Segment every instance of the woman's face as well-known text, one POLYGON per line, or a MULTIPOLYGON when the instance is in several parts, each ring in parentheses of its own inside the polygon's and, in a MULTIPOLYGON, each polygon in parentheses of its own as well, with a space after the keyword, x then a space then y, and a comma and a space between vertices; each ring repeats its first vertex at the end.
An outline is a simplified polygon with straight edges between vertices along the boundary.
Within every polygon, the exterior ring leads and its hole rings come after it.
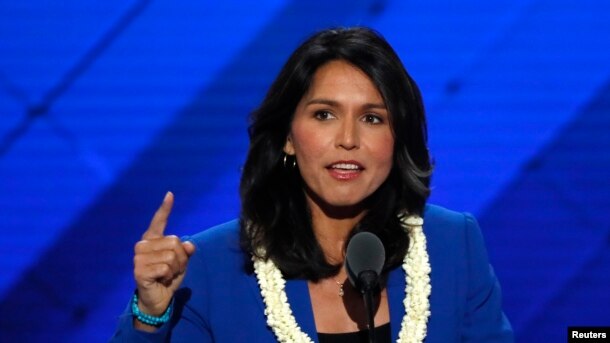
POLYGON ((298 103, 284 149, 285 153, 296 156, 297 165, 306 185, 308 200, 322 201, 322 206, 341 207, 358 206, 386 180, 392 167, 394 140, 390 124, 390 116, 383 99, 376 87, 366 74, 356 67, 344 61, 331 61, 318 69, 314 75, 310 89, 298 103))

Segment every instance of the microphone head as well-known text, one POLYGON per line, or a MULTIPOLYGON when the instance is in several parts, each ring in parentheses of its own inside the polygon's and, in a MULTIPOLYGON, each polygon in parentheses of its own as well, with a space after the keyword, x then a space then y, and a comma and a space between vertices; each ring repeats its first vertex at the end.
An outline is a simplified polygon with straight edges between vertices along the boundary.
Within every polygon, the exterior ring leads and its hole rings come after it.
POLYGON ((354 287, 362 292, 369 289, 362 289, 373 287, 376 285, 376 279, 381 273, 385 260, 385 249, 380 239, 375 234, 368 232, 360 232, 353 236, 348 244, 346 254, 345 265, 350 282, 354 287), (371 280, 374 284, 363 285, 362 277, 366 274, 368 279, 374 273, 374 280, 371 280))

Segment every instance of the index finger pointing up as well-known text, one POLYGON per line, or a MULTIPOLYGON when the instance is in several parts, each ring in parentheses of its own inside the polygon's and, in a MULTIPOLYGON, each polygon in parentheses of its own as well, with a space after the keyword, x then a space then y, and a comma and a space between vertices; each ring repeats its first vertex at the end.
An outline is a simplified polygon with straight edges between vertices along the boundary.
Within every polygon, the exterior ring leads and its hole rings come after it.
POLYGON ((165 196, 161 205, 155 213, 152 219, 148 229, 143 233, 142 239, 150 239, 163 237, 165 228, 167 224, 169 215, 170 215, 174 200, 173 192, 167 192, 165 196))

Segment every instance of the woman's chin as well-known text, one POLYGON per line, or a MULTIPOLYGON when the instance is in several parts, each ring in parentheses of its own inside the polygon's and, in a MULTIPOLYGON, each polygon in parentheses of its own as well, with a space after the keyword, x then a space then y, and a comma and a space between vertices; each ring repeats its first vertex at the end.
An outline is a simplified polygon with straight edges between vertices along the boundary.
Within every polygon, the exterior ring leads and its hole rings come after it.
POLYGON ((359 216, 366 208, 363 201, 356 201, 345 199, 330 199, 327 201, 322 201, 321 203, 317 203, 318 207, 328 216, 332 218, 351 218, 359 216))

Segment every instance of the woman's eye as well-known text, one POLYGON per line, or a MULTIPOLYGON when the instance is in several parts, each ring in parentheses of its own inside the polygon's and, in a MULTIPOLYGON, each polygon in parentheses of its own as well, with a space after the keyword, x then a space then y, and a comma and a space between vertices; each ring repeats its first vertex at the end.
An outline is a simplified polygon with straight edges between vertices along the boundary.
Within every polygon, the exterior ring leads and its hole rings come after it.
POLYGON ((330 112, 326 111, 316 111, 314 115, 316 119, 323 120, 327 120, 333 118, 333 116, 330 112))
POLYGON ((382 118, 379 116, 372 114, 368 114, 363 117, 363 121, 367 123, 374 124, 378 124, 383 122, 382 118))

